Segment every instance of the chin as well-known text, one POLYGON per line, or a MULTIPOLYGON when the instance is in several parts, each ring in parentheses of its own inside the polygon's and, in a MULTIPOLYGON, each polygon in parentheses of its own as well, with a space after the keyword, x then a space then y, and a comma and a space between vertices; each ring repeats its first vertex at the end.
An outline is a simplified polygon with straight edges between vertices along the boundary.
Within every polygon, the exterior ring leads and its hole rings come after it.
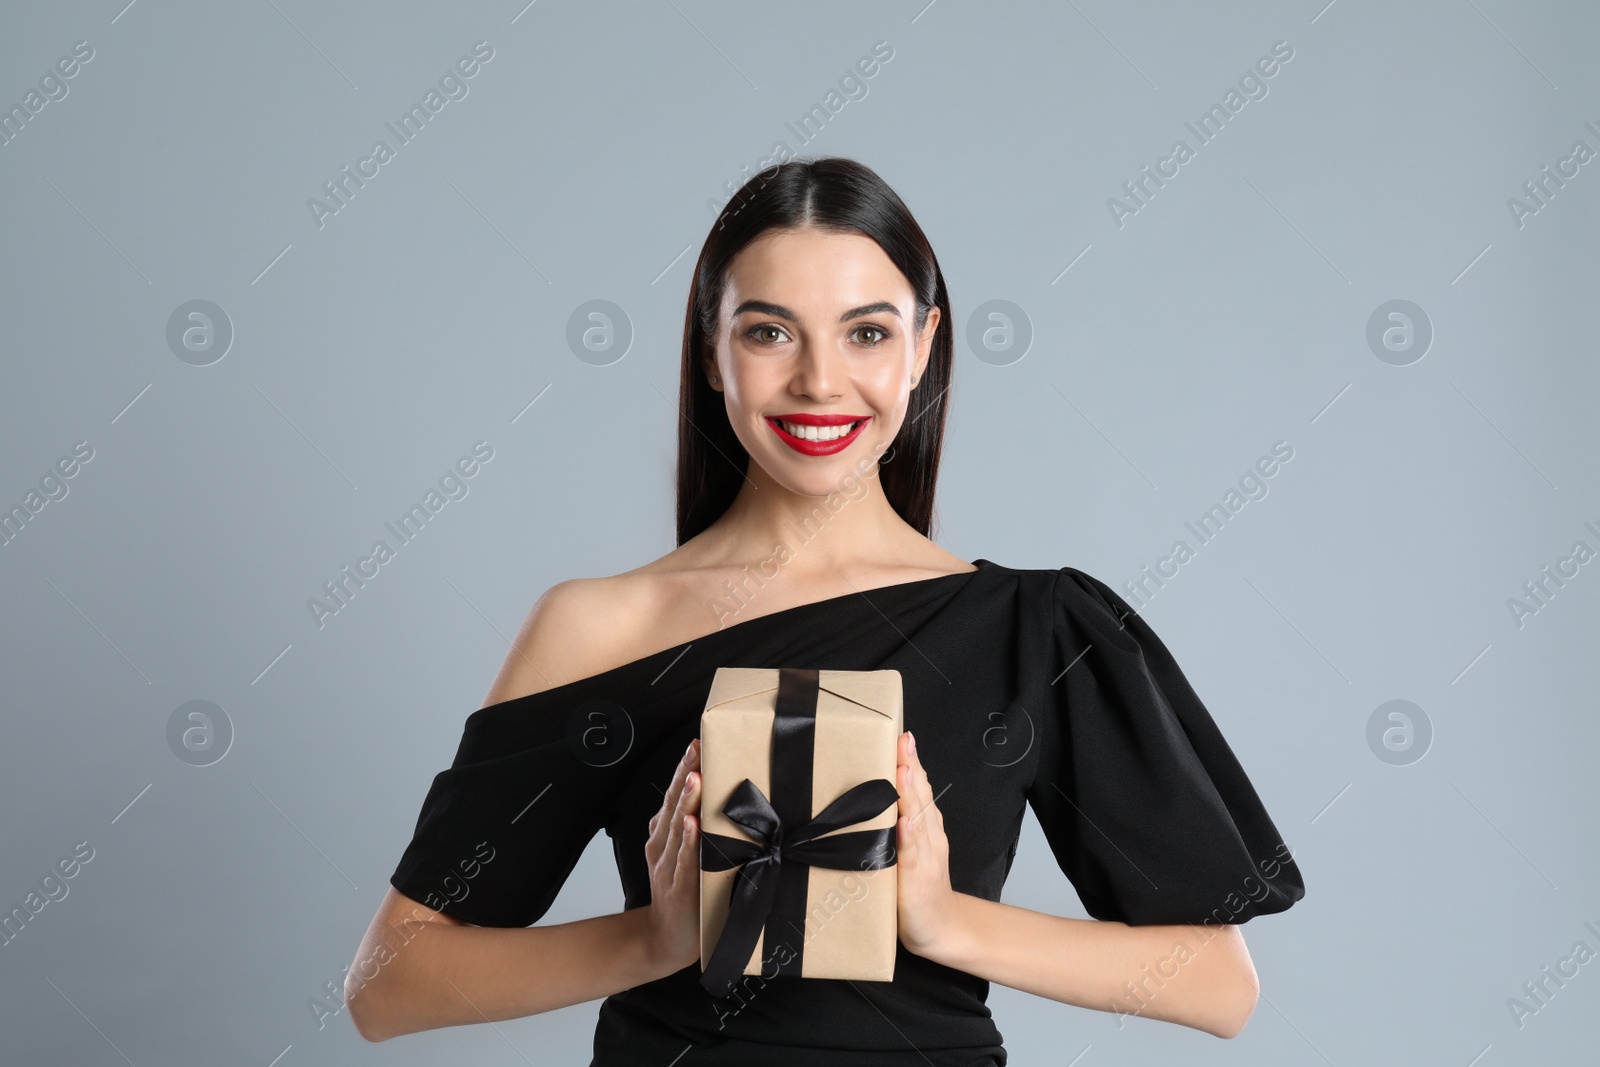
POLYGON ((824 457, 788 456, 769 457, 763 466, 770 477, 792 493, 803 496, 824 498, 834 494, 859 495, 858 484, 873 473, 878 453, 859 447, 859 443, 843 452, 824 457))

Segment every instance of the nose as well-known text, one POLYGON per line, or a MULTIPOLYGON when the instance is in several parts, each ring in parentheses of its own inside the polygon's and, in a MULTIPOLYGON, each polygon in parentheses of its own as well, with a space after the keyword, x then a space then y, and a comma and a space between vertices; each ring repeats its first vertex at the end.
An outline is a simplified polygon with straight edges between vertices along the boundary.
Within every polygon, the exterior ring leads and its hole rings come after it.
POLYGON ((839 388, 843 374, 839 355, 820 345, 808 342, 803 342, 798 346, 790 388, 792 394, 823 403, 836 399, 841 395, 839 388))

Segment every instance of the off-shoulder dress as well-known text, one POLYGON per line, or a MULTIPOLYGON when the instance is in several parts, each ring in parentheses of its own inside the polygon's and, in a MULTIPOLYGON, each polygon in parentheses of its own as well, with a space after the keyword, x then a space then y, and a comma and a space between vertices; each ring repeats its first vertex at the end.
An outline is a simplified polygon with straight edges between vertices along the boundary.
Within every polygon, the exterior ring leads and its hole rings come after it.
MULTIPOLYGON (((625 909, 646 905, 651 895, 644 855, 648 824, 691 737, 718 666, 896 670, 902 675, 905 726, 914 733, 943 817, 953 889, 997 901, 1014 859, 1026 805, 1033 809, 1056 860, 1091 917, 1133 924, 1236 923, 1287 909, 1305 893, 1299 867, 1222 733, 1161 640, 1112 588, 1076 568, 1015 569, 978 558, 973 570, 871 589, 760 615, 758 590, 744 620, 596 675, 470 712, 453 763, 434 778, 391 883, 401 893, 476 926, 517 927, 540 921, 598 830, 611 837, 625 909)), ((721 1067, 727 1065, 866 1067, 1004 1067, 1007 1053, 986 1002, 989 982, 906 951, 900 944, 892 983, 772 976, 756 992, 715 999, 699 985, 699 964, 605 998, 600 1005, 591 1067, 721 1067)))

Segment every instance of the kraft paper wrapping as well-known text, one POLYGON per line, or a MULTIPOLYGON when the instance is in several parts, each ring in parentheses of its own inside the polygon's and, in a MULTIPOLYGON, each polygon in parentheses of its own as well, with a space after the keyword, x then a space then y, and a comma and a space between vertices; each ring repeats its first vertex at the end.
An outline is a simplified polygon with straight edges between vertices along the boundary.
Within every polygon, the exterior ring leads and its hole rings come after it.
MULTIPOLYGON (((895 826, 898 814, 896 779, 898 737, 903 728, 902 686, 899 671, 786 670, 790 694, 815 692, 814 724, 808 724, 812 739, 810 816, 817 816, 854 787, 874 797, 867 809, 886 797, 893 798, 881 812, 818 836, 817 841, 858 831, 888 831, 879 841, 879 869, 858 869, 866 864, 853 860, 845 870, 805 864, 803 929, 795 928, 793 898, 786 919, 765 923, 742 973, 748 975, 797 974, 802 977, 892 981, 897 945, 897 870, 893 863, 895 826), (861 786, 876 779, 885 780, 890 792, 880 792, 884 785, 861 786), (781 938, 773 938, 779 925, 789 927, 781 938)), ((703 860, 716 846, 712 834, 760 844, 723 811, 747 777, 765 798, 773 798, 774 731, 780 684, 779 669, 718 668, 700 721, 702 790, 701 967, 707 969, 727 920, 740 867, 712 871, 703 860)), ((800 884, 798 874, 791 874, 790 887, 800 884)), ((798 866, 793 858, 777 868, 798 866)))

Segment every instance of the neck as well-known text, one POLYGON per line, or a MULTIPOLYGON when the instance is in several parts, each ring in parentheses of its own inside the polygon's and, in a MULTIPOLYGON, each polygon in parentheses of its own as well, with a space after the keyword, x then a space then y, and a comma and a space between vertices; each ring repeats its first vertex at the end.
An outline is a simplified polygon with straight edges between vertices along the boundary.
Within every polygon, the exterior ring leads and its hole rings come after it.
POLYGON ((741 490, 730 507, 706 532, 718 534, 714 553, 720 560, 735 564, 779 556, 786 568, 797 574, 838 575, 878 562, 904 557, 910 544, 925 540, 900 517, 886 498, 873 457, 845 470, 838 483, 821 495, 800 495, 771 478, 758 464, 750 463, 741 490), (856 474, 864 466, 865 476, 856 474))

